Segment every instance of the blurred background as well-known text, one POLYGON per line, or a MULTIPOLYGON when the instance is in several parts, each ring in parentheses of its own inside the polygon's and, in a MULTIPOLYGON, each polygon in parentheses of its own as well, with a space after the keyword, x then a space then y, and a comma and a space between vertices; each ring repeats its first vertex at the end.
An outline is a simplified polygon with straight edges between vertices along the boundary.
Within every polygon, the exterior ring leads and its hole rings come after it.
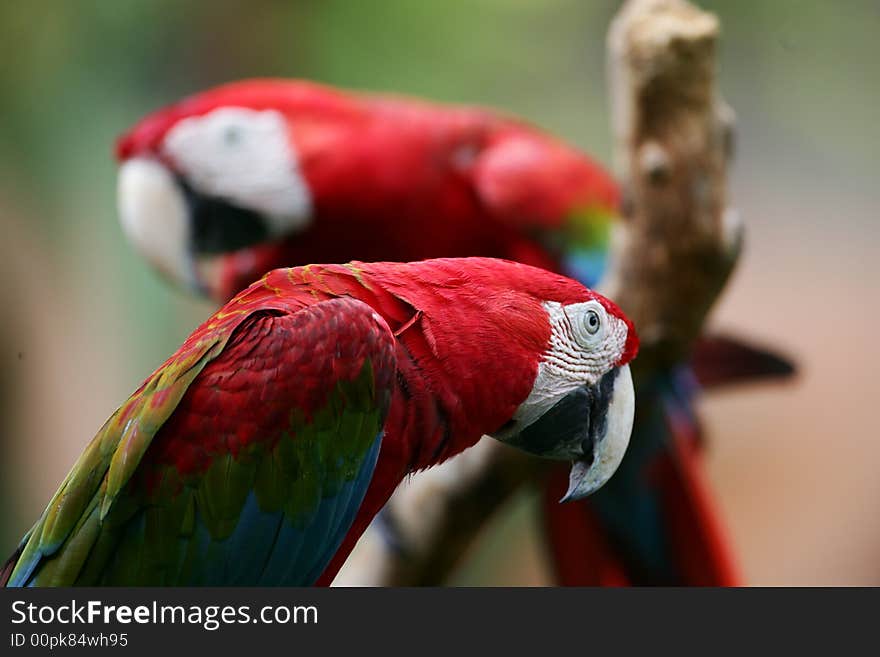
MULTIPOLYGON (((107 417, 213 308, 167 287, 126 244, 116 219, 113 138, 149 110, 210 85, 250 76, 306 77, 345 87, 411 93, 439 100, 493 105, 522 115, 611 164, 604 72, 605 32, 619 3, 611 0, 486 0, 468 2, 388 0, 378 3, 252 0, 248 3, 151 0, 62 2, 0 2, 0 490, 0 548, 3 558, 35 519, 78 454, 107 417)), ((880 584, 880 437, 872 407, 880 395, 878 346, 880 254, 877 108, 880 104, 880 4, 872 0, 845 3, 699 0, 721 18, 720 78, 722 91, 739 116, 732 198, 748 225, 746 251, 710 321, 714 326, 759 338, 796 356, 801 372, 795 383, 738 388, 702 399, 700 407, 709 439, 708 468, 747 581, 754 585, 880 584)), ((535 529, 535 499, 523 493, 483 536, 454 579, 454 584, 542 584, 551 582, 535 529)))

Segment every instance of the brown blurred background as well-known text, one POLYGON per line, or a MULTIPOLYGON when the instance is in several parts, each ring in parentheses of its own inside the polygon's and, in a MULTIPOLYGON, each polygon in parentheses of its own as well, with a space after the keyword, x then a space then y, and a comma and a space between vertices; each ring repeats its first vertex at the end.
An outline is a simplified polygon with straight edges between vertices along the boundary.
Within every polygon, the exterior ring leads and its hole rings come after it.
MULTIPOLYGON (((618 3, 610 0, 483 0, 476 2, 385 0, 381 3, 252 1, 247 3, 143 0, 124 2, 39 0, 0 3, 0 397, 0 552, 7 551, 34 520, 79 452, 116 406, 173 350, 212 307, 166 288, 128 248, 116 221, 113 138, 148 110, 209 85, 249 76, 305 77, 354 88, 405 92, 442 100, 494 105, 525 116, 609 162, 610 144, 604 76, 604 34, 618 3)), ((748 227, 746 252, 711 320, 712 325, 764 340, 796 356, 802 373, 792 385, 741 388, 703 399, 700 407, 710 439, 709 469, 749 584, 880 584, 880 437, 875 420, 880 354, 876 341, 880 255, 877 109, 880 105, 880 5, 872 0, 838 3, 793 0, 705 1, 698 4, 719 14, 723 30, 720 59, 722 92, 738 113, 738 144, 732 196, 748 227)), ((534 527, 534 500, 524 493, 482 538, 454 581, 459 584, 541 584, 549 581, 534 527)))

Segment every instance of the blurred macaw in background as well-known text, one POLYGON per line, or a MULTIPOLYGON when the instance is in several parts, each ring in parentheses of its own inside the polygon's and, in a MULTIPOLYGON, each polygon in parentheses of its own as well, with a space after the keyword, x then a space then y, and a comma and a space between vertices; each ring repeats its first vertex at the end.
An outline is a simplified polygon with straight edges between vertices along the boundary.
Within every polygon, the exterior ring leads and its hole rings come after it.
MULTIPOLYGON (((486 109, 433 104, 409 98, 348 93, 302 80, 252 80, 224 85, 190 97, 147 116, 118 140, 120 217, 124 231, 139 251, 171 281, 223 302, 269 269, 314 261, 397 260, 476 255, 501 257, 555 271, 595 287, 605 270, 610 235, 619 212, 620 193, 612 177, 588 157, 527 123, 486 109)), ((739 581, 699 462, 697 421, 690 408, 699 380, 713 384, 789 373, 786 361, 735 340, 718 336, 698 343, 691 370, 687 363, 636 384, 639 398, 632 446, 613 481, 584 503, 558 505, 568 477, 563 469, 548 478, 545 488, 545 527, 557 577, 562 584, 735 584, 739 581)), ((336 558, 318 583, 329 584, 343 562, 336 558)))
POLYGON ((485 434, 545 457, 573 460, 568 495, 577 500, 602 486, 618 466, 629 440, 634 410, 633 387, 628 365, 639 347, 632 325, 613 303, 566 277, 516 263, 484 258, 315 266, 271 271, 215 313, 116 411, 88 446, 38 520, 0 572, 0 584, 13 586, 116 585, 300 585, 314 583, 334 556, 342 561, 406 474, 437 464, 477 442, 485 434))

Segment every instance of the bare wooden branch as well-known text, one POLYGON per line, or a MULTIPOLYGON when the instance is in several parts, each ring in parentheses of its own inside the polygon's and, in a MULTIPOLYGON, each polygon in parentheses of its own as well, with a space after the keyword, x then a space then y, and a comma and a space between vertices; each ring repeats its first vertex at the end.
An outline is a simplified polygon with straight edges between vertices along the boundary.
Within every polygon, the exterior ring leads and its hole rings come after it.
POLYGON ((608 35, 609 66, 615 162, 624 187, 624 219, 616 228, 608 274, 603 282, 603 291, 620 304, 638 328, 642 346, 637 364, 640 371, 678 362, 685 358, 729 275, 739 253, 743 228, 735 212, 727 209, 726 171, 732 148, 733 112, 720 98, 715 85, 715 48, 719 32, 718 19, 683 0, 630 0, 614 20, 608 35))
MULTIPOLYGON (((637 326, 643 347, 632 368, 635 378, 685 358, 733 267, 740 249, 742 229, 734 211, 727 209, 726 169, 731 155, 733 113, 720 98, 715 86, 715 47, 719 31, 718 19, 683 0, 628 0, 613 21, 608 40, 615 160, 624 190, 623 220, 618 224, 612 243, 609 271, 601 289, 618 302, 637 326)), ((441 584, 487 520, 521 484, 538 482, 548 464, 485 438, 478 446, 444 465, 417 476, 397 492, 385 510, 378 528, 372 527, 336 582, 344 584, 391 585, 441 584)))

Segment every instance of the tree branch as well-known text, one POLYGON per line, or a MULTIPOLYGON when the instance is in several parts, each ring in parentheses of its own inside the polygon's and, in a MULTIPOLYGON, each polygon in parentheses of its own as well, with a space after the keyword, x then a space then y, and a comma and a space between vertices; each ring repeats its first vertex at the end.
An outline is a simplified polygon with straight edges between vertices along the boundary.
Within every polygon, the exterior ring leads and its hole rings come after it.
POLYGON ((739 254, 743 227, 735 212, 727 207, 726 173, 733 142, 733 112, 720 98, 715 85, 715 49, 719 28, 718 19, 683 0, 630 0, 613 21, 608 36, 609 66, 615 163, 624 186, 623 221, 617 225, 608 272, 602 286, 604 292, 619 303, 638 328, 642 347, 634 368, 644 372, 685 360, 739 254))

